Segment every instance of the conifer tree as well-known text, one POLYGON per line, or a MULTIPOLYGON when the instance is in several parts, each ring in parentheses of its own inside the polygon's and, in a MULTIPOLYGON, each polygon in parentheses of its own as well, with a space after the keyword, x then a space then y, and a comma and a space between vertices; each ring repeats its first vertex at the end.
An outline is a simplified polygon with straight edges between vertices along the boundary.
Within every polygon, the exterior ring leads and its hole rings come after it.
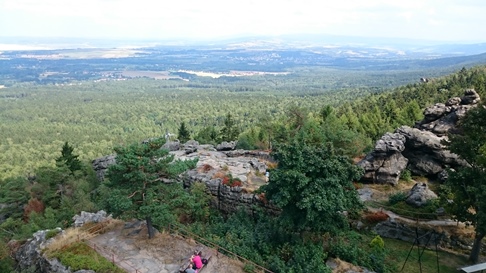
POLYGON ((181 143, 185 143, 192 138, 190 138, 190 133, 186 126, 185 122, 181 122, 178 132, 178 139, 181 143))
POLYGON ((72 174, 77 170, 81 170, 82 166, 81 162, 78 158, 79 156, 73 153, 74 149, 73 147, 68 144, 68 142, 65 142, 62 148, 61 152, 61 156, 56 159, 57 164, 65 165, 70 170, 72 174))
POLYGON ((108 180, 105 185, 112 190, 108 198, 107 203, 109 210, 116 216, 134 217, 140 219, 145 219, 149 233, 149 239, 154 236, 153 222, 167 224, 175 221, 174 216, 171 212, 163 194, 165 185, 163 179, 172 179, 189 168, 195 167, 197 160, 174 161, 174 156, 170 154, 164 149, 160 149, 164 142, 162 138, 145 143, 137 143, 124 147, 119 147, 115 148, 116 155, 116 164, 109 167, 107 175, 108 180))

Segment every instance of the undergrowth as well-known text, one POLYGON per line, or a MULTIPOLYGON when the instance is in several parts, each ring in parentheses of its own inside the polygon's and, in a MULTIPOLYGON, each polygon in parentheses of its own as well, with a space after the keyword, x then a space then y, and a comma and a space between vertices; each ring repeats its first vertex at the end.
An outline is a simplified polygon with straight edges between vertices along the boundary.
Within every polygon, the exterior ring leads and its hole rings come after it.
POLYGON ((98 273, 124 273, 125 271, 117 267, 105 258, 100 255, 90 247, 84 242, 76 242, 68 246, 63 249, 57 250, 49 254, 49 258, 55 258, 59 259, 62 264, 71 268, 72 271, 85 270, 92 270, 98 273))

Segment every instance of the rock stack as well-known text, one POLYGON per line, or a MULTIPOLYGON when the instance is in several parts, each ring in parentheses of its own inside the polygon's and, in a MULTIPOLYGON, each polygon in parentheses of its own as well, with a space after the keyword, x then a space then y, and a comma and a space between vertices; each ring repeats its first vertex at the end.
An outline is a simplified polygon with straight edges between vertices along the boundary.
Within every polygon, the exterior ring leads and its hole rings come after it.
POLYGON ((468 89, 461 98, 457 97, 451 98, 445 103, 438 103, 425 109, 424 112, 424 119, 416 124, 413 128, 408 126, 403 126, 396 129, 394 133, 386 133, 376 144, 374 150, 358 163, 366 171, 361 181, 366 182, 396 185, 402 172, 407 168, 414 174, 432 177, 437 177, 448 168, 454 168, 465 164, 458 156, 448 151, 442 143, 447 139, 447 134, 457 130, 457 123, 467 112, 471 108, 476 107, 480 99, 478 93, 472 89, 468 89))

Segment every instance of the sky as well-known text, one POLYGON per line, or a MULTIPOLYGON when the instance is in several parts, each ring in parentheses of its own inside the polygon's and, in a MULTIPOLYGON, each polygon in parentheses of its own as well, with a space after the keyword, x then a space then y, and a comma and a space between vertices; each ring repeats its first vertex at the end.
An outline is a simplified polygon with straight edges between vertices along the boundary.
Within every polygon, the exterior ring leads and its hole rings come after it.
POLYGON ((309 34, 325 34, 349 36, 395 38, 405 38, 436 41, 459 42, 486 42, 486 1, 481 0, 239 0, 39 0, 0 0, 0 37, 18 36, 29 37, 62 37, 120 39, 191 40, 205 40, 264 35, 309 34))

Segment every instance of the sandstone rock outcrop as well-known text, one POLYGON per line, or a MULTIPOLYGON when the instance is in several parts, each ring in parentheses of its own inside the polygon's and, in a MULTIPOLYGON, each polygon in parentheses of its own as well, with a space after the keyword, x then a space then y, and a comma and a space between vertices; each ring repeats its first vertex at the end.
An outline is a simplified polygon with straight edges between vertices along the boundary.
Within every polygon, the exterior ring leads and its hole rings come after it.
POLYGON ((469 109, 476 106, 480 99, 476 91, 472 89, 466 89, 462 98, 457 97, 451 98, 445 103, 438 103, 425 109, 424 112, 424 119, 416 124, 413 128, 405 126, 396 129, 394 133, 386 133, 376 144, 374 150, 358 163, 366 171, 361 181, 368 182, 397 185, 401 173, 407 168, 414 174, 433 177, 438 177, 445 169, 457 167, 466 164, 458 158, 458 156, 448 151, 442 143, 442 141, 447 139, 447 133, 457 131, 457 122, 466 114, 469 109))
POLYGON ((111 218, 111 216, 106 214, 106 212, 102 210, 95 213, 92 213, 83 211, 78 215, 73 216, 74 226, 75 227, 80 227, 87 223, 98 223, 103 222, 111 218))
POLYGON ((217 151, 226 151, 235 150, 237 142, 236 141, 232 141, 228 142, 224 141, 223 142, 217 145, 216 148, 217 151))
MULTIPOLYGON (((17 262, 17 268, 19 272, 53 273, 73 273, 70 269, 63 265, 56 259, 49 259, 43 254, 43 250, 54 238, 47 239, 46 236, 49 230, 42 230, 33 234, 33 238, 30 239, 18 249, 15 255, 15 258, 17 262)), ((89 272, 91 271, 80 270, 75 272, 74 273, 89 272)), ((59 233, 63 230, 59 228, 54 231, 59 233)))
POLYGON ((374 151, 366 156, 366 157, 357 164, 365 170, 365 173, 362 179, 369 182, 374 182, 383 184, 387 183, 395 185, 398 181, 402 170, 404 170, 409 160, 400 153, 405 149, 405 137, 397 133, 387 133, 376 143, 374 151))
MULTIPOLYGON (((179 150, 169 151, 177 159, 184 160, 198 158, 196 169, 190 170, 181 176, 185 187, 189 187, 193 183, 204 183, 207 187, 212 196, 212 205, 221 211, 226 213, 233 212, 240 208, 251 210, 254 204, 266 207, 271 211, 276 209, 267 203, 263 195, 255 194, 254 190, 267 183, 267 177, 265 176, 267 169, 266 162, 273 162, 268 152, 260 151, 233 150, 235 143, 228 144, 233 149, 226 151, 217 151, 213 145, 201 145, 196 141, 191 141, 179 146, 179 150), (223 177, 231 174, 232 178, 238 178, 242 184, 241 186, 232 186, 223 184, 223 177)), ((97 178, 103 178, 109 165, 115 163, 115 156, 109 156, 97 159, 93 161, 93 167, 97 173, 97 178)))
POLYGON ((103 181, 107 170, 109 166, 115 164, 116 162, 115 157, 117 156, 113 155, 110 155, 99 158, 98 158, 92 161, 92 166, 95 172, 99 181, 103 181))
POLYGON ((416 183, 409 192, 407 197, 405 201, 408 204, 413 206, 418 207, 425 205, 430 200, 437 199, 438 197, 433 191, 429 189, 427 183, 416 183))

